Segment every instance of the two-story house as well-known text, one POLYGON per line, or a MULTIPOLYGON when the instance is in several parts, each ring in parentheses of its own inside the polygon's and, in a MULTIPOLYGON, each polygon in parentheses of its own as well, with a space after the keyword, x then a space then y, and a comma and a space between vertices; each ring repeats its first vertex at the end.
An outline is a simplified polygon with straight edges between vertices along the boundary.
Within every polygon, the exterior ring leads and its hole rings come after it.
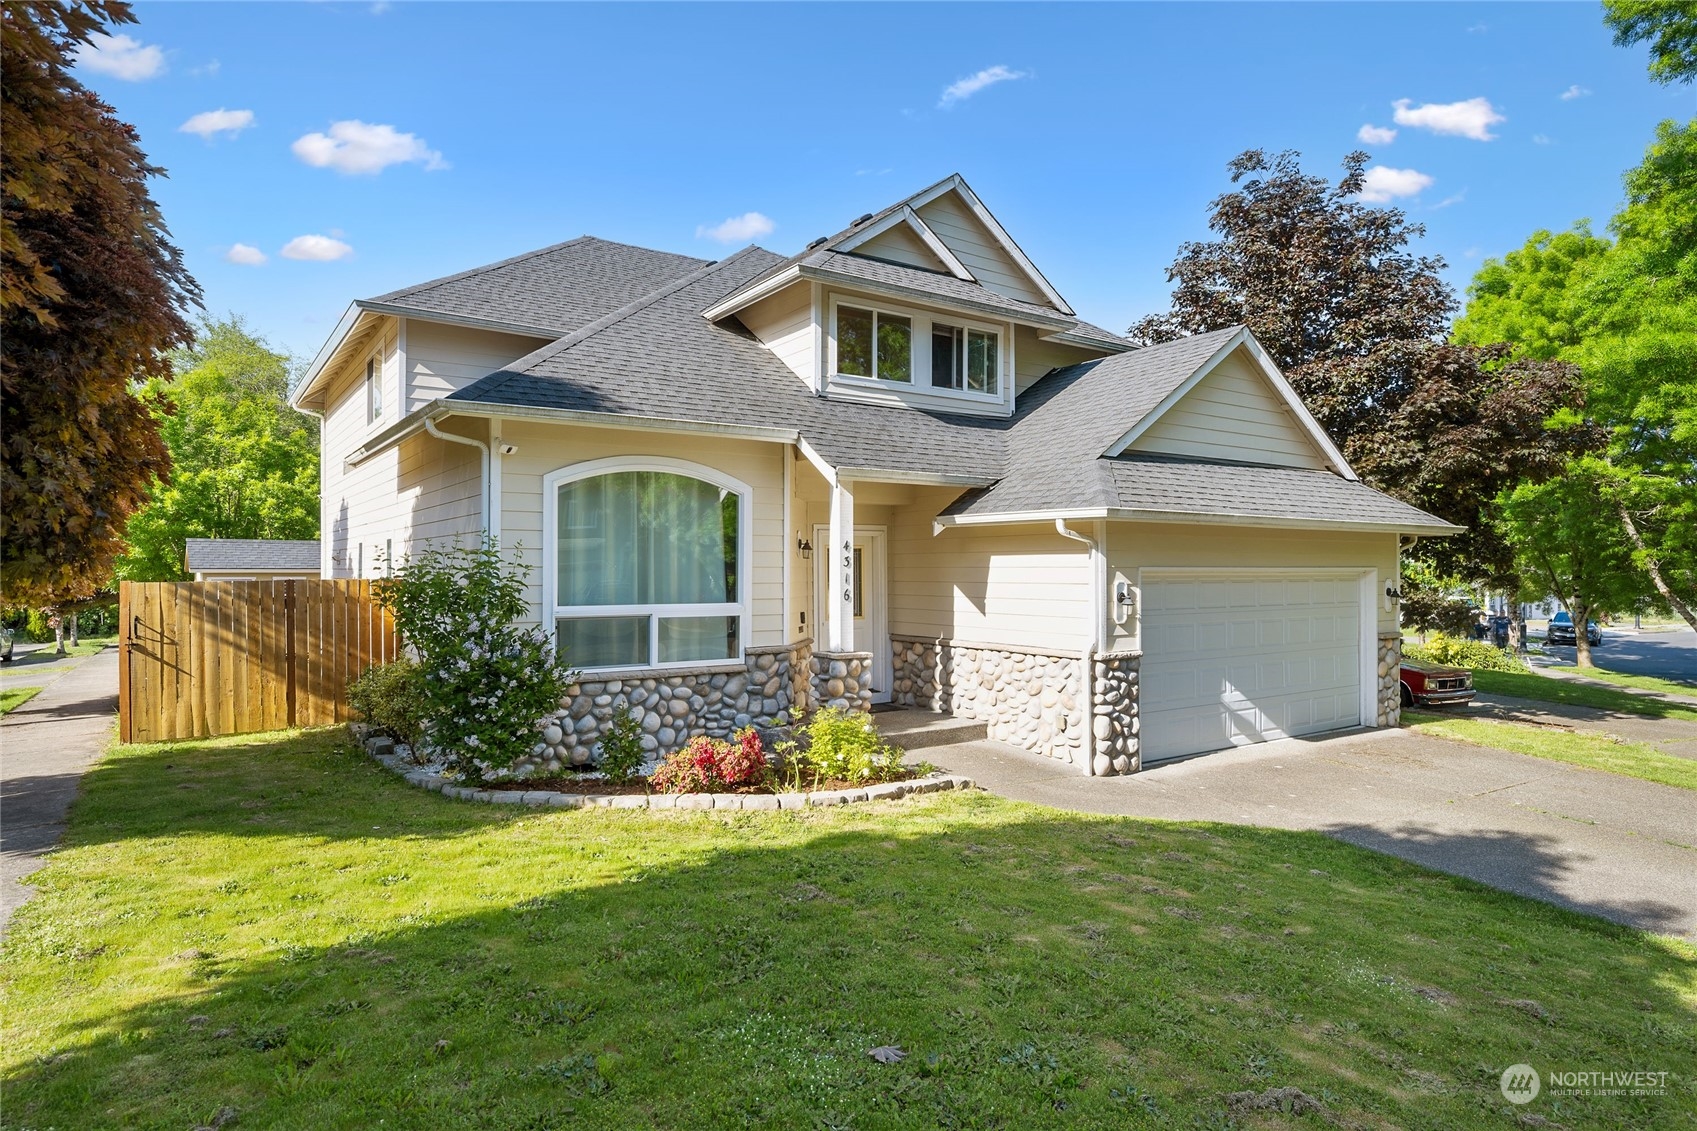
POLYGON ((323 418, 323 575, 370 576, 434 539, 492 539, 532 568, 532 612, 585 675, 579 694, 547 734, 550 757, 582 761, 615 703, 637 707, 652 751, 816 704, 897 702, 984 720, 991 735, 1104 774, 1226 746, 1395 720, 1399 538, 1456 529, 1363 485, 1252 336, 1241 326, 1145 349, 1081 320, 965 183, 954 175, 786 258, 752 245, 716 263, 586 237, 352 304, 299 387, 294 404, 323 418))

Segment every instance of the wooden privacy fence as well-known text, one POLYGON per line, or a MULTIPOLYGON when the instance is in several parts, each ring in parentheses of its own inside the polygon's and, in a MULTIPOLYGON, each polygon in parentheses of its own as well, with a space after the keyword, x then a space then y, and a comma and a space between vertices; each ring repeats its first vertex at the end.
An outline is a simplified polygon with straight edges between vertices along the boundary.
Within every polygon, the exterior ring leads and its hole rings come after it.
POLYGON ((398 642, 390 615, 373 598, 370 580, 310 580, 121 583, 120 589, 120 729, 122 742, 143 742, 244 733, 347 722, 346 687, 370 666, 395 659, 398 642))

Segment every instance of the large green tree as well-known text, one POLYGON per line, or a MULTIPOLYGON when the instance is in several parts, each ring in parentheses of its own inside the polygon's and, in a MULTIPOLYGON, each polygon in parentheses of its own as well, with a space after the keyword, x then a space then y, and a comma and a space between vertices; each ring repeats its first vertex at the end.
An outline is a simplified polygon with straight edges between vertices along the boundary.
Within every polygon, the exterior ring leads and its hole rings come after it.
MULTIPOLYGON (((1597 490, 1592 503, 1613 526, 1616 540, 1662 601, 1697 629, 1697 376, 1697 123, 1663 122, 1642 163, 1626 174, 1627 201, 1610 223, 1614 242, 1593 237, 1583 225, 1560 235, 1537 232, 1523 248, 1483 267, 1469 289, 1470 303, 1454 330, 1458 343, 1511 342, 1518 356, 1567 361, 1582 370, 1587 388, 1586 416, 1609 437, 1600 462, 1587 463, 1583 478, 1597 490)), ((1587 526, 1585 533, 1593 549, 1604 528, 1587 526)), ((1537 526, 1522 522, 1519 537, 1536 537, 1537 526)), ((1551 524, 1550 538, 1574 527, 1551 524)))
POLYGON ((190 537, 307 539, 319 536, 319 454, 317 422, 287 405, 291 360, 248 331, 239 317, 202 321, 193 344, 174 355, 177 379, 149 391, 173 465, 171 479, 156 483, 146 505, 130 519, 126 536, 130 550, 119 562, 119 576, 134 580, 184 579, 184 541, 190 537))
POLYGON ((0 338, 0 394, 3 429, 0 451, 0 604, 56 605, 85 597, 110 580, 125 523, 170 465, 154 411, 138 387, 170 377, 168 351, 192 336, 184 313, 200 296, 167 232, 147 185, 161 171, 146 160, 134 130, 69 74, 69 54, 93 35, 133 20, 128 4, 86 0, 65 4, 9 2, 0 9, 0 64, 5 86, 0 103, 0 338))
POLYGON ((1604 0, 1605 21, 1615 33, 1614 40, 1618 46, 1628 46, 1648 40, 1651 46, 1650 75, 1661 83, 1690 82, 1697 76, 1697 0, 1604 0))
POLYGON ((1167 276, 1175 284, 1169 312, 1143 318, 1129 330, 1135 341, 1156 342, 1242 323, 1248 325, 1361 476, 1374 486, 1468 528, 1464 535, 1421 544, 1439 574, 1514 589, 1513 556, 1495 520, 1498 495, 1524 478, 1545 479, 1597 442, 1595 430, 1575 418, 1547 428, 1553 415, 1584 403, 1578 372, 1570 365, 1444 342, 1455 295, 1439 275, 1444 261, 1409 250, 1425 231, 1397 209, 1364 203, 1366 153, 1351 153, 1338 183, 1304 173, 1295 153, 1242 153, 1228 167, 1235 188, 1213 201, 1208 222, 1216 238, 1183 244, 1167 276))

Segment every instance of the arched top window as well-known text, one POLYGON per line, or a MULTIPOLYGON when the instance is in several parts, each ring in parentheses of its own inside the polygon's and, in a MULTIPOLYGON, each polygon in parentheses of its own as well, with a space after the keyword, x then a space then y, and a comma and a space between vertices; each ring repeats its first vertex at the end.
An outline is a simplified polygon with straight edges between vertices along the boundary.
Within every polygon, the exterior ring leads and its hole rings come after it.
POLYGON ((742 659, 746 621, 748 551, 751 493, 747 486, 716 471, 678 460, 618 458, 575 465, 552 473, 544 479, 546 600, 552 607, 557 643, 570 664, 588 670, 700 665, 742 659))

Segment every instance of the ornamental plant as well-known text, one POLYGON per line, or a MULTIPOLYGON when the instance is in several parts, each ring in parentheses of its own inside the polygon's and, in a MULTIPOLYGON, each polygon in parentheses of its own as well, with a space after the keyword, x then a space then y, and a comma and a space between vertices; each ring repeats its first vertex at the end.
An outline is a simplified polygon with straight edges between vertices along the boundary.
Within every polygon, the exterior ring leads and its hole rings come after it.
POLYGON ((822 708, 797 732, 801 742, 800 748, 790 759, 798 778, 811 773, 816 781, 883 782, 907 776, 901 749, 884 742, 877 732, 869 712, 822 708))
POLYGON ((1408 659, 1471 669, 1518 673, 1528 673, 1531 669, 1519 656, 1484 642, 1453 637, 1442 633, 1436 633, 1423 645, 1406 645, 1402 655, 1408 659))
POLYGON ((512 777, 514 761, 536 752, 540 730, 578 676, 555 650, 546 630, 516 627, 513 622, 529 611, 525 585, 530 569, 505 561, 493 541, 477 548, 454 547, 427 550, 375 585, 377 600, 390 610, 402 639, 415 652, 427 694, 424 722, 428 747, 445 760, 452 776, 493 781, 512 777))
POLYGON ((616 784, 623 784, 631 780, 640 768, 644 759, 641 743, 642 733, 638 716, 626 705, 621 704, 615 711, 599 743, 598 767, 608 780, 616 784))
POLYGON ((694 738, 683 748, 665 759, 650 778, 654 788, 664 793, 721 792, 758 787, 769 783, 772 775, 759 734, 751 727, 738 731, 729 742, 703 735, 694 738))
POLYGON ((422 736, 430 702, 420 667, 413 659, 403 657, 391 663, 371 666, 347 687, 348 703, 362 720, 379 732, 396 740, 416 747, 422 736))

